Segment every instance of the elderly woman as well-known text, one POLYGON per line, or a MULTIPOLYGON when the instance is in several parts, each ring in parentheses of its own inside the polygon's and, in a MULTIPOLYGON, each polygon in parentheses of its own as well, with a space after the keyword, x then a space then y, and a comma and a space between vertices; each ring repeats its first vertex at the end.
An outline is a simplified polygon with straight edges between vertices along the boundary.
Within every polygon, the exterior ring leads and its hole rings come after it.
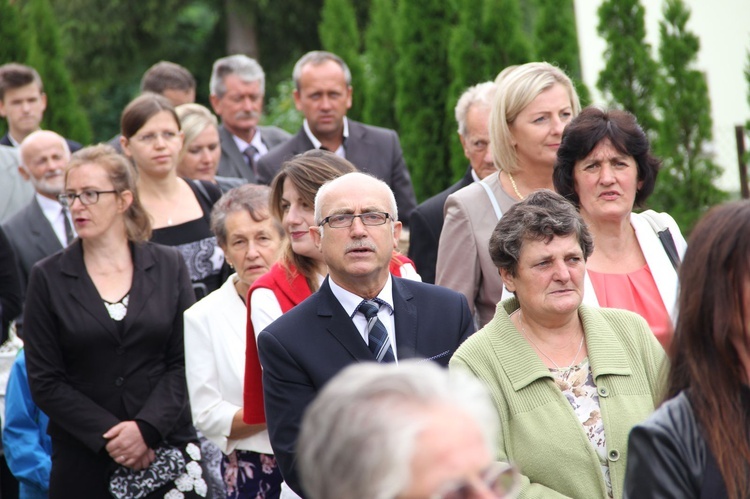
POLYGON ((69 207, 78 237, 70 246, 37 264, 31 271, 25 307, 24 325, 28 379, 34 401, 49 418, 48 432, 52 442, 52 464, 49 490, 50 498, 91 497, 205 497, 207 486, 203 476, 200 451, 188 408, 183 345, 183 313, 195 300, 184 260, 176 249, 148 242, 151 230, 149 218, 139 200, 132 166, 109 146, 100 145, 83 149, 75 154, 65 172, 65 188, 59 201, 69 207))
POLYGON ((660 380, 665 363, 664 353, 643 319, 633 312, 582 305, 585 263, 592 251, 592 239, 583 221, 572 205, 550 190, 540 190, 510 209, 499 222, 490 239, 490 252, 505 286, 516 296, 499 304, 494 318, 460 347, 450 362, 451 369, 466 369, 485 382, 489 388, 501 420, 498 459, 516 465, 524 476, 524 497, 621 497, 626 459, 626 441, 631 427, 648 417, 660 396, 660 380))
POLYGON ((661 345, 668 347, 672 335, 677 287, 677 265, 686 248, 686 243, 675 221, 668 214, 651 211, 635 215, 632 208, 642 206, 653 191, 660 163, 651 155, 648 138, 632 114, 622 111, 605 111, 595 108, 587 108, 569 124, 563 136, 554 173, 555 189, 577 206, 596 243, 596 248, 587 264, 587 288, 601 306, 626 309, 644 316, 661 345), (657 233, 667 229, 663 236, 657 233))
POLYGON ((228 191, 214 207, 212 214, 212 228, 229 264, 235 271, 219 290, 212 293, 185 312, 185 354, 188 367, 187 379, 193 417, 196 427, 224 453, 221 467, 228 498, 278 497, 282 479, 274 459, 265 425, 248 425, 242 421, 242 404, 247 311, 245 300, 250 286, 276 262, 284 239, 284 233, 279 222, 271 217, 268 207, 270 189, 266 186, 244 185, 228 191))
POLYGON ((633 499, 666 498, 745 498, 750 488, 750 334, 748 327, 750 303, 750 201, 740 201, 714 208, 697 224, 690 237, 690 243, 680 269, 679 315, 671 351, 671 366, 665 401, 647 421, 632 430, 629 441, 629 458, 625 482, 625 496, 633 499))
POLYGON ((435 283, 464 293, 480 327, 492 319, 497 302, 510 294, 503 294, 503 284, 487 250, 487 242, 499 218, 514 204, 536 189, 552 187, 552 173, 564 126, 580 111, 579 101, 571 80, 560 69, 547 63, 528 63, 502 72, 496 80, 498 87, 491 110, 489 126, 490 145, 495 163, 499 170, 449 196, 444 207, 445 218, 439 244, 435 283))
POLYGON ((221 156, 221 147, 217 119, 207 108, 199 104, 190 103, 177 106, 176 111, 181 123, 181 128, 184 135, 183 145, 178 157, 177 172, 182 177, 194 180, 202 180, 216 184, 225 192, 246 182, 243 179, 215 176, 221 156))

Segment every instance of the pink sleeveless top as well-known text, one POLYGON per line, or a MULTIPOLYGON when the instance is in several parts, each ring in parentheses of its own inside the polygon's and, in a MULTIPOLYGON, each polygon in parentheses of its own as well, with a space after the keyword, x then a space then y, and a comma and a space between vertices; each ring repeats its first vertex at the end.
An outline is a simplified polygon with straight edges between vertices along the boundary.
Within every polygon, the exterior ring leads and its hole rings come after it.
POLYGON ((603 307, 625 309, 639 314, 646 320, 657 339, 666 350, 670 344, 673 331, 671 320, 668 312, 665 307, 649 267, 646 265, 640 269, 631 273, 617 274, 608 274, 587 270, 594 288, 599 304, 603 307))

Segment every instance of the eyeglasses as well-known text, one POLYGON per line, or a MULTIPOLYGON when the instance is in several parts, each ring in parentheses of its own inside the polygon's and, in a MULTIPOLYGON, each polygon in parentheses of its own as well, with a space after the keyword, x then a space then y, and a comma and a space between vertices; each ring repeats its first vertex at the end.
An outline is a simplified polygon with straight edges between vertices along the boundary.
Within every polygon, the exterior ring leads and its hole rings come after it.
POLYGON ((159 133, 150 133, 134 137, 136 140, 144 144, 151 145, 157 141, 158 137, 162 138, 164 142, 169 142, 173 140, 179 136, 179 132, 167 131, 163 131, 159 133))
POLYGON ((64 206, 68 207, 72 206, 76 198, 80 199, 81 204, 85 206, 96 204, 98 202, 100 194, 105 194, 109 193, 116 194, 116 190, 101 191, 91 190, 84 190, 79 195, 72 192, 64 193, 58 195, 58 201, 64 206))
POLYGON ((437 494, 433 495, 431 499, 468 499, 475 496, 474 493, 479 492, 488 492, 498 499, 515 498, 520 488, 520 477, 518 472, 512 465, 502 462, 495 462, 486 468, 478 480, 467 480, 450 483, 441 489, 437 494))
POLYGON ((391 218, 391 214, 384 212, 368 212, 357 215, 351 214, 342 214, 332 215, 325 218, 318 225, 322 226, 328 222, 330 228, 347 228, 351 226, 355 218, 359 218, 365 226, 377 226, 385 224, 388 219, 391 218))

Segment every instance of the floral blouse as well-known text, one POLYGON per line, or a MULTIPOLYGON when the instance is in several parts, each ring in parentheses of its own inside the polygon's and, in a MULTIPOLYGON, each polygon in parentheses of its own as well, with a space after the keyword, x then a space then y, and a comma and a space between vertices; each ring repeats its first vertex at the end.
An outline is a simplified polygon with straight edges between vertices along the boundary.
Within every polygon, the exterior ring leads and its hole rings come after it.
POLYGON ((606 443, 599 402, 599 398, 587 357, 583 362, 569 369, 550 369, 556 384, 571 405, 599 459, 607 491, 608 498, 613 498, 613 494, 607 458, 606 443))

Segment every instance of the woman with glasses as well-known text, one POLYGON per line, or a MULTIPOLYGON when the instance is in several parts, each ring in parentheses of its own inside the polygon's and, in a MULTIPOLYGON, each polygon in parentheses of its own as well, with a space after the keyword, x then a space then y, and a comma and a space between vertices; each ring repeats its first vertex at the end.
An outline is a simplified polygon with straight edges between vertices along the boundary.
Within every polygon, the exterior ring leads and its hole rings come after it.
POLYGON ((183 312, 196 300, 181 253, 174 249, 148 242, 151 232, 150 220, 139 199, 131 165, 108 145, 88 147, 75 154, 65 172, 65 189, 59 200, 69 208, 78 237, 70 246, 35 265, 30 275, 24 317, 25 346, 29 384, 35 402, 49 418, 48 432, 52 441, 51 498, 80 497, 162 497, 180 492, 186 497, 204 497, 207 485, 202 472, 201 456, 189 411, 184 369, 183 334, 183 312))
POLYGON ((142 202, 153 223, 152 241, 179 248, 186 262, 198 300, 220 287, 228 274, 224 265, 224 256, 210 228, 210 215, 213 204, 221 197, 221 190, 211 182, 181 178, 178 174, 177 165, 183 143, 183 136, 179 118, 174 108, 166 98, 155 94, 143 94, 128 104, 121 117, 121 143, 124 154, 132 160, 138 172, 138 187, 142 202))

